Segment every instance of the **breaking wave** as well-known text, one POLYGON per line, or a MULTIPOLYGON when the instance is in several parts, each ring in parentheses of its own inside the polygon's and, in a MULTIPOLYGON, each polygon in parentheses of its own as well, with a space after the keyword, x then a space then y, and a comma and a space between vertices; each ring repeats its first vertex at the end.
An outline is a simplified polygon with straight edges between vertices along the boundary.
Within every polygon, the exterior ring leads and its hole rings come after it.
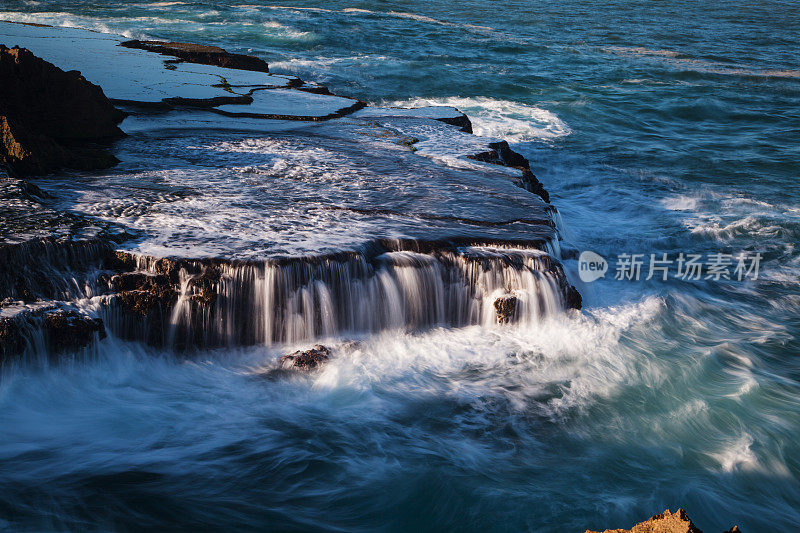
POLYGON ((464 98, 460 97, 445 97, 441 98, 416 98, 391 102, 389 105, 401 107, 452 106, 467 114, 472 122, 474 134, 504 139, 514 143, 530 141, 551 141, 572 134, 569 126, 554 113, 540 107, 528 105, 522 103, 485 97, 464 98))

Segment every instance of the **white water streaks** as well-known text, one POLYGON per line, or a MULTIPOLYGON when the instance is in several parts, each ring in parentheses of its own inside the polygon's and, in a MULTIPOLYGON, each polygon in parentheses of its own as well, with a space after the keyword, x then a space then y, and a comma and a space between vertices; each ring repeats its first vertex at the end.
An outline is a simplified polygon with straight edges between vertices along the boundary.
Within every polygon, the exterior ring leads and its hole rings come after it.
MULTIPOLYGON (((514 297, 516 302, 512 318, 515 323, 532 324, 565 311, 566 280, 550 256, 536 249, 503 249, 487 247, 452 248, 442 245, 430 253, 379 250, 371 255, 366 254, 246 263, 199 264, 190 262, 181 267, 180 296, 170 317, 153 317, 159 330, 167 332, 161 341, 170 346, 211 347, 225 345, 232 347, 254 344, 273 345, 393 330, 410 331, 425 330, 435 326, 456 327, 473 324, 496 325, 498 320, 494 304, 498 297, 514 297), (215 299, 211 305, 197 300, 190 279, 217 269, 219 281, 215 283, 215 299)), ((110 309, 101 308, 100 312, 111 331, 126 339, 146 339, 141 317, 130 317, 112 305, 110 309)), ((138 270, 157 275, 161 265, 156 258, 136 256, 138 270)))
POLYGON ((518 142, 536 141, 551 142, 559 138, 569 135, 573 130, 555 114, 541 107, 522 104, 522 103, 484 97, 465 98, 459 97, 444 97, 442 98, 417 98, 391 102, 392 106, 409 107, 440 106, 456 107, 471 118, 474 134, 490 137, 501 138, 513 143, 518 142))

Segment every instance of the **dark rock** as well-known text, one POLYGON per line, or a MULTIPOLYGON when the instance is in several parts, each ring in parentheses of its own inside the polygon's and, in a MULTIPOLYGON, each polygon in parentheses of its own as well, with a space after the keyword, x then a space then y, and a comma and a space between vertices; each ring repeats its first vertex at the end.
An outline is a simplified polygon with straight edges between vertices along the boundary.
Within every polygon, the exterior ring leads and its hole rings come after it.
POLYGON ((522 171, 522 175, 518 184, 523 188, 541 197, 546 203, 550 203, 549 193, 545 190, 543 186, 531 171, 529 162, 524 156, 512 150, 506 141, 500 141, 489 144, 490 150, 469 156, 472 159, 493 164, 516 168, 522 171))
MULTIPOLYGON (((298 90, 315 94, 326 95, 333 95, 333 94, 328 87, 320 85, 302 85, 293 87, 298 90)), ((290 82, 289 86, 292 87, 292 82, 290 82)))
POLYGON ((88 170, 108 167, 119 161, 103 149, 86 146, 86 142, 119 137, 125 134, 116 126, 126 115, 114 107, 104 94, 101 88, 89 82, 76 71, 66 72, 34 55, 26 49, 10 48, 0 45, 0 163, 21 174, 45 173, 64 167, 88 170))
POLYGON ((507 323, 512 321, 516 314, 518 303, 517 297, 512 295, 508 295, 496 299, 494 302, 494 306, 497 316, 499 323, 507 323))
POLYGON ((242 54, 231 53, 219 47, 187 43, 156 41, 148 41, 132 40, 121 43, 122 47, 145 50, 165 55, 176 57, 187 62, 219 66, 227 68, 263 72, 269 72, 268 62, 256 57, 242 54))
POLYGON ((468 133, 473 133, 473 128, 470 120, 467 115, 462 113, 460 116, 456 117, 442 118, 436 119, 436 120, 459 127, 463 132, 468 133))
POLYGON ((53 351, 62 351, 82 348, 89 344, 94 338, 96 332, 102 340, 106 335, 102 320, 98 318, 92 318, 74 311, 57 310, 44 313, 44 329, 48 344, 53 351))
POLYGON ((321 365, 329 359, 330 355, 330 350, 326 347, 322 345, 316 345, 312 348, 305 351, 298 351, 282 357, 281 362, 282 367, 287 368, 291 367, 306 371, 314 369, 321 365))
POLYGON ((575 309, 580 310, 582 307, 582 298, 578 290, 573 286, 571 285, 566 288, 565 295, 565 304, 567 309, 575 309))
POLYGON ((12 318, 6 317, 0 317, 0 361, 7 357, 19 354, 25 349, 26 341, 23 335, 18 321, 12 318))
POLYGON ((209 98, 196 98, 176 97, 166 98, 161 101, 166 105, 172 107, 182 106, 202 108, 213 108, 217 106, 230 104, 239 105, 245 105, 253 103, 253 98, 248 95, 232 95, 230 96, 220 96, 209 98))
POLYGON ((542 184, 530 170, 524 168, 521 180, 521 184, 524 189, 541 197, 546 203, 550 203, 550 199, 548 191, 545 190, 542 184))
POLYGON ((179 295, 166 275, 160 274, 153 275, 141 272, 117 274, 111 278, 110 283, 112 290, 116 291, 116 301, 123 307, 140 315, 145 316, 155 309, 165 313, 176 303, 179 295))
POLYGON ((192 291, 191 297, 194 301, 208 305, 214 304, 218 294, 217 289, 221 274, 220 268, 216 265, 207 265, 201 274, 194 277, 188 283, 192 291))

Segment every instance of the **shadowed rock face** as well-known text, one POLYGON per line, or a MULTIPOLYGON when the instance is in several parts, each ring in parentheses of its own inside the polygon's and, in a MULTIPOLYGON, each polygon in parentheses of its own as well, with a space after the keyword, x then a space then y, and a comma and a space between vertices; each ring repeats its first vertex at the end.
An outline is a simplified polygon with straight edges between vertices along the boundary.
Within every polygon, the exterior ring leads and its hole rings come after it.
POLYGON ((25 49, 0 46, 0 157, 0 162, 20 174, 46 173, 61 167, 88 169, 106 168, 116 163, 117 159, 103 150, 76 145, 85 142, 117 137, 124 135, 117 125, 126 115, 114 107, 99 87, 90 83, 76 71, 66 72, 34 55, 25 49))
POLYGON ((40 331, 41 338, 50 355, 56 355, 63 352, 76 350, 86 347, 95 339, 95 333, 101 339, 105 337, 106 333, 103 321, 73 310, 54 309, 50 305, 36 309, 25 309, 11 316, 0 316, 0 364, 6 359, 22 354, 33 340, 33 331, 40 331))
MULTIPOLYGON (((674 514, 667 510, 662 513, 654 516, 649 519, 634 526, 630 529, 607 529, 601 533, 702 533, 702 531, 696 527, 688 517, 686 512, 682 509, 678 509, 674 514)), ((737 526, 733 526, 732 528, 724 533, 741 533, 737 526)), ((600 533, 595 531, 587 530, 586 533, 600 533)))
POLYGON ((105 330, 102 320, 98 318, 92 318, 74 311, 57 310, 44 314, 44 330, 47 335, 49 344, 54 351, 60 351, 83 347, 90 343, 95 333, 99 334, 101 339, 106 336, 105 330))
POLYGON ((145 50, 175 57, 187 62, 211 65, 235 69, 262 72, 269 72, 268 65, 264 60, 248 55, 232 53, 218 47, 187 43, 131 40, 120 44, 124 47, 145 50))

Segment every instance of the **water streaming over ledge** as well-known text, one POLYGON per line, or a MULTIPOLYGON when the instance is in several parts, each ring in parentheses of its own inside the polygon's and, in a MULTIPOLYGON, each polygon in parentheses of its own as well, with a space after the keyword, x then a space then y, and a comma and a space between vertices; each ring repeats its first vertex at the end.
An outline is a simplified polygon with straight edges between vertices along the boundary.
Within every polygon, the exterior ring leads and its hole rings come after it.
MULTIPOLYGON (((468 246, 427 253, 405 250, 384 252, 371 257, 364 254, 348 254, 344 256, 249 263, 183 261, 178 264, 176 287, 181 292, 170 314, 157 311, 144 320, 115 305, 101 307, 100 312, 110 329, 124 338, 143 339, 173 347, 198 346, 235 346, 257 344, 292 343, 348 334, 370 333, 393 329, 413 331, 438 326, 492 325, 498 322, 495 300, 502 297, 514 297, 513 322, 530 323, 565 310, 569 286, 559 263, 544 251, 533 249, 468 246)), ((136 254, 136 269, 157 276, 164 272, 164 260, 136 254)))

